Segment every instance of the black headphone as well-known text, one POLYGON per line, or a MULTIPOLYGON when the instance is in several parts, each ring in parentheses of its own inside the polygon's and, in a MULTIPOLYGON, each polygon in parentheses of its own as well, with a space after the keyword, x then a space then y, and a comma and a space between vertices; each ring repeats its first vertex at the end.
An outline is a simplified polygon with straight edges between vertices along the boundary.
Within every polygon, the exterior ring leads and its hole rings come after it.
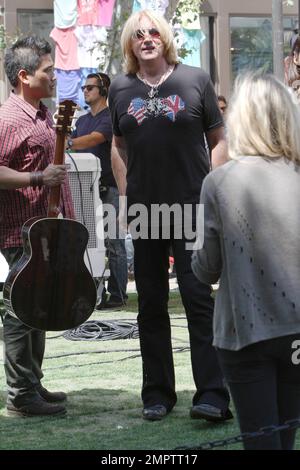
MULTIPOLYGON (((97 76, 100 82, 100 86, 99 91, 100 96, 105 97, 109 96, 108 95, 108 90, 107 86, 105 86, 103 78, 101 74, 99 73, 94 74, 97 76)), ((108 76, 107 75, 109 84, 110 84, 110 81, 108 76)))

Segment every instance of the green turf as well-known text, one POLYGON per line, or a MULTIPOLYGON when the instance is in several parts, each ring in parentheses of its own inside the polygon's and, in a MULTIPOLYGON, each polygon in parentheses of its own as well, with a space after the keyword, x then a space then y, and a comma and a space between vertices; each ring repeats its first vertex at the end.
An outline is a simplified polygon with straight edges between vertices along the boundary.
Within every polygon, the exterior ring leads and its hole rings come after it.
MULTIPOLYGON (((5 383, 2 354, 0 372, 0 450, 32 449, 67 450, 75 449, 96 450, 125 450, 151 449, 170 450, 180 446, 196 446, 200 443, 239 434, 236 420, 217 425, 208 423, 202 420, 191 420, 188 415, 194 390, 188 346, 188 333, 179 294, 175 292, 170 295, 170 307, 172 327, 173 348, 179 348, 182 352, 174 352, 176 375, 176 387, 178 394, 178 403, 170 415, 161 422, 147 422, 141 419, 141 401, 140 397, 141 375, 141 362, 138 339, 128 339, 108 341, 71 342, 52 332, 47 333, 47 343, 43 369, 45 375, 43 383, 50 391, 61 390, 68 392, 67 416, 62 418, 12 418, 5 415, 5 383)), ((122 311, 114 312, 96 311, 91 319, 106 320, 135 320, 137 307, 136 294, 130 294, 126 312, 122 311)), ((226 447, 226 449, 241 449, 241 444, 226 447)))

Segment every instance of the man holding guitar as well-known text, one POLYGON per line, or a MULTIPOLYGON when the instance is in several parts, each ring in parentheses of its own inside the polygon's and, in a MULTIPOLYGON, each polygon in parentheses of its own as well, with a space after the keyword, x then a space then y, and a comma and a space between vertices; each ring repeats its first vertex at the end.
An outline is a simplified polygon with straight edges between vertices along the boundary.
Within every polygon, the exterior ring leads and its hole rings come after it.
MULTIPOLYGON (((51 114, 40 99, 52 97, 55 89, 54 65, 51 56, 51 45, 45 40, 32 35, 19 40, 6 52, 4 64, 6 73, 13 88, 10 98, 0 107, 0 139, 1 143, 0 162, 0 249, 11 268, 20 258, 23 252, 21 234, 22 225, 31 217, 46 217, 47 211, 49 188, 62 184, 61 213, 68 218, 74 218, 73 207, 70 190, 66 179, 67 173, 65 165, 52 165, 56 140, 51 114)), ((3 319, 5 354, 5 369, 8 389, 7 404, 8 414, 23 416, 35 416, 60 415, 66 412, 65 407, 62 403, 66 398, 66 394, 62 392, 53 393, 46 390, 41 384, 43 374, 41 369, 45 345, 45 332, 31 328, 7 313, 3 319)))

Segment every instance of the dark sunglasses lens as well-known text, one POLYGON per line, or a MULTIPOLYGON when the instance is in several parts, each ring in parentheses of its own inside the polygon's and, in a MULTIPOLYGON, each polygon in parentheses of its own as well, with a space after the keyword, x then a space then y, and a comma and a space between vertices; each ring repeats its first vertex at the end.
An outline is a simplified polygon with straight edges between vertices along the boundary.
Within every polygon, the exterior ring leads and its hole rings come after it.
POLYGON ((159 38, 160 36, 160 35, 159 31, 155 28, 151 28, 147 30, 141 30, 143 29, 136 30, 133 36, 135 38, 139 40, 140 40, 144 39, 146 31, 152 38, 159 38))
POLYGON ((160 34, 158 30, 154 28, 150 28, 152 29, 149 29, 149 33, 151 37, 156 38, 160 37, 160 34))
POLYGON ((144 32, 141 30, 137 30, 134 35, 137 39, 143 39, 144 37, 144 32))
POLYGON ((88 92, 92 90, 96 85, 88 85, 86 86, 82 86, 81 89, 84 93, 85 90, 89 91, 88 92))

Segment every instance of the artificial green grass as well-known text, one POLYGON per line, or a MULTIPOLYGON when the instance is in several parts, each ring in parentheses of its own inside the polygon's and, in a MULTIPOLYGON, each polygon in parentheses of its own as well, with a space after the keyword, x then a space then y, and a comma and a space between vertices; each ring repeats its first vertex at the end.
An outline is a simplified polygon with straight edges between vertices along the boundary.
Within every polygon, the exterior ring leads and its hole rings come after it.
MULTIPOLYGON (((108 341, 68 341, 55 332, 47 332, 47 343, 43 368, 45 377, 43 383, 50 391, 61 390, 68 392, 67 413, 66 417, 56 418, 14 418, 5 416, 5 380, 2 355, 0 371, 0 450, 15 450, 169 450, 184 446, 196 446, 201 443, 240 434, 236 420, 220 424, 214 424, 201 420, 190 420, 189 414, 194 388, 190 363, 190 357, 187 328, 179 293, 173 291, 170 295, 170 308, 172 328, 173 346, 182 350, 174 353, 178 402, 174 409, 167 418, 159 422, 148 422, 141 419, 142 406, 140 397, 141 377, 141 362, 138 339, 128 339, 108 341)), ((126 310, 117 312, 101 311, 95 312, 91 319, 106 320, 131 320, 135 323, 137 306, 136 294, 130 294, 126 310)), ((225 449, 241 449, 241 444, 227 446, 225 449)))

